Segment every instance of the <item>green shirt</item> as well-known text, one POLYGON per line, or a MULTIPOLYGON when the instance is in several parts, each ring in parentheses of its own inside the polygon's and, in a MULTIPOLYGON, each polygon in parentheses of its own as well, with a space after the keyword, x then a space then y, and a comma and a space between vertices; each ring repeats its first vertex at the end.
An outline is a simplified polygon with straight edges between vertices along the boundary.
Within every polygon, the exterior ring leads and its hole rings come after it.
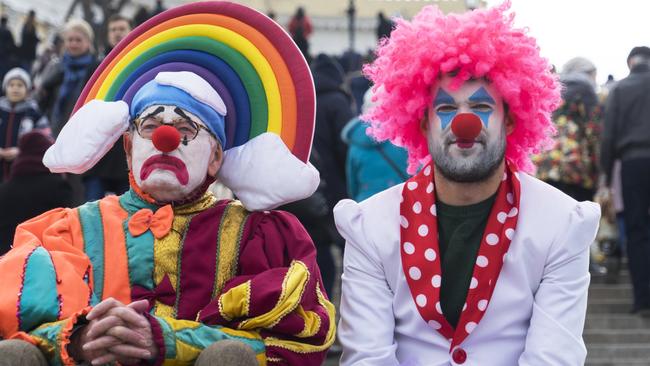
POLYGON ((476 204, 464 206, 451 206, 437 200, 436 204, 439 235, 439 248, 441 260, 442 279, 441 284, 441 307, 447 321, 455 328, 459 320, 466 298, 483 234, 487 223, 488 217, 496 197, 496 193, 489 198, 476 204))

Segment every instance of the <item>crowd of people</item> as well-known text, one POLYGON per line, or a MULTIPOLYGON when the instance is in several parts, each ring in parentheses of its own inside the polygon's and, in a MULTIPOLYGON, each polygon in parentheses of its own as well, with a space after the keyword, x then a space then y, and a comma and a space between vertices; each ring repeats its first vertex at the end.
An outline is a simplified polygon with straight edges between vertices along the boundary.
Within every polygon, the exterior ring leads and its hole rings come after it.
POLYGON ((579 201, 594 200, 601 204, 603 211, 598 239, 600 246, 593 249, 598 252, 591 264, 593 274, 603 274, 607 269, 597 264, 597 258, 609 255, 619 258, 627 255, 634 289, 634 306, 631 312, 648 313, 650 301, 650 275, 647 270, 650 263, 648 213, 650 209, 647 193, 650 187, 647 175, 650 152, 650 111, 647 106, 650 101, 647 88, 640 87, 648 80, 647 72, 650 59, 650 48, 642 46, 633 48, 626 59, 630 72, 629 76, 616 83, 610 75, 606 84, 598 88, 596 82, 597 67, 590 60, 580 57, 573 58, 562 67, 558 77, 563 86, 562 103, 553 116, 557 135, 554 145, 550 150, 535 157, 538 177, 579 201))
MULTIPOLYGON (((606 249, 594 242, 590 269, 593 274, 603 274, 597 251, 616 257, 628 256, 634 294, 634 307, 631 312, 650 316, 650 48, 642 46, 633 48, 627 57, 630 73, 626 78, 599 86, 596 81, 597 69, 592 61, 582 57, 573 58, 555 72, 555 77, 562 86, 561 100, 550 116, 557 136, 547 151, 537 152, 533 158, 534 175, 579 202, 596 200, 602 208, 601 228, 614 226, 618 233, 606 249)), ((103 58, 146 16, 141 14, 133 20, 118 14, 108 19, 105 46, 97 51, 93 28, 84 20, 74 19, 67 22, 52 43, 36 54, 39 38, 35 28, 36 16, 32 10, 24 21, 18 47, 3 16, 0 30, 0 77, 3 86, 0 107, 0 255, 9 250, 16 225, 55 207, 72 207, 113 194, 122 194, 130 188, 127 160, 121 140, 90 170, 82 175, 50 173, 41 162, 43 155, 65 126, 81 91, 103 58)), ((309 40, 314 28, 305 10, 300 7, 285 27, 309 63, 316 91, 316 124, 310 161, 320 172, 320 185, 311 197, 281 207, 297 216, 313 239, 324 288, 329 295, 333 294, 339 273, 337 254, 342 252, 347 243, 364 235, 350 223, 342 223, 343 233, 337 232, 334 212, 338 202, 347 198, 360 202, 402 182, 419 182, 425 170, 414 170, 414 151, 425 154, 426 147, 402 146, 409 138, 387 132, 378 141, 367 133, 378 128, 371 124, 371 114, 389 107, 376 104, 389 93, 384 87, 398 84, 379 72, 386 66, 389 49, 385 48, 381 65, 362 70, 375 56, 348 51, 341 55, 311 54, 309 40)), ((445 223, 440 215, 440 225, 456 228, 455 220, 465 220, 462 211, 454 211, 454 206, 439 202, 437 208, 450 215, 445 223)), ((381 13, 378 17, 377 38, 389 37, 396 24, 381 13)), ((463 296, 459 303, 442 303, 446 311, 455 312, 454 328, 460 320, 463 296)), ((360 263, 364 256, 379 261, 378 253, 366 253, 360 245, 351 252, 360 263)), ((446 255, 458 261, 446 264, 473 268, 449 247, 446 255)), ((363 301, 347 291, 347 310, 363 305, 363 301)), ((371 323, 350 324, 342 331, 348 342, 359 335, 350 327, 371 323)), ((481 220, 487 220, 490 206, 499 199, 493 191, 486 199, 491 199, 481 220)), ((447 98, 465 98, 451 88, 445 94, 447 98)), ((360 353, 348 353, 348 362, 366 357, 360 353)), ((366 329, 368 346, 373 347, 373 329, 366 329)), ((464 287, 463 283, 446 282, 447 289, 464 287)), ((430 131, 423 120, 416 131, 430 131)), ((434 113, 444 122, 446 110, 434 113)), ((383 285, 386 279, 373 278, 374 284, 383 285)), ((505 110, 524 107, 505 103, 505 110)), ((451 230, 444 241, 455 242, 451 230)), ((159 1, 156 13, 165 10, 159 1)), ((440 324, 432 317, 429 324, 440 324)), ((473 205, 477 212, 483 208, 473 205)))
MULTIPOLYGON (((22 27, 19 47, 7 25, 7 17, 3 16, 0 31, 2 54, 0 61, 0 75, 3 81, 0 105, 0 181, 4 183, 0 188, 1 203, 5 208, 19 197, 35 197, 27 201, 34 202, 12 210, 2 210, 0 222, 0 234, 3 252, 7 250, 17 224, 52 208, 77 205, 87 201, 100 199, 108 193, 117 194, 125 192, 129 187, 126 158, 122 144, 116 145, 93 169, 82 176, 73 174, 51 174, 47 170, 37 169, 32 172, 20 168, 20 159, 40 151, 41 157, 45 150, 20 149, 22 138, 32 132, 37 132, 54 141, 68 120, 79 95, 101 61, 133 28, 133 20, 119 14, 113 14, 106 22, 106 40, 96 40, 93 26, 81 19, 72 19, 65 23, 49 42, 40 40, 36 30, 36 13, 32 10, 28 14, 22 27), (20 175, 38 174, 30 179, 30 184, 18 184, 20 175), (36 54, 40 44, 41 52, 36 54), (95 45, 101 45, 99 50, 95 45), (16 174, 12 170, 21 172, 16 174)), ((164 10, 160 0, 152 11, 142 7, 139 23, 164 10)), ((32 156, 31 160, 38 161, 40 157, 32 156)), ((27 141, 36 141, 32 138, 26 137, 27 141)))
MULTIPOLYGON (((2 109, 14 121, 24 121, 0 124, 0 136, 2 140, 0 179, 5 183, 0 197, 10 202, 28 191, 47 192, 57 200, 49 200, 50 204, 23 205, 22 212, 15 210, 3 212, 0 221, 3 252, 8 250, 16 225, 51 208, 77 205, 87 201, 100 199, 107 194, 120 194, 129 189, 126 159, 122 143, 117 143, 94 168, 82 175, 69 174, 61 175, 38 171, 42 177, 32 179, 34 187, 9 182, 17 179, 10 175, 11 168, 18 155, 20 138, 32 129, 54 140, 65 125, 82 89, 103 58, 137 25, 165 9, 160 1, 152 12, 142 6, 132 20, 118 13, 108 18, 105 42, 97 42, 92 26, 82 19, 73 19, 64 24, 59 32, 36 58, 36 49, 39 41, 34 30, 35 12, 30 12, 25 22, 20 49, 30 46, 30 50, 17 53, 31 56, 16 62, 4 59, 6 65, 16 66, 4 76, 2 109), (14 83, 23 83, 23 93, 14 97, 14 83), (50 179, 60 180, 60 184, 52 185, 50 179), (94 48, 97 43, 105 45, 100 49, 94 48)), ((322 181, 319 190, 307 200, 288 205, 284 208, 299 216, 313 237, 319 249, 318 254, 328 292, 333 290, 337 268, 331 249, 332 245, 343 246, 342 238, 335 231, 332 210, 338 201, 347 197, 363 199, 406 179, 406 151, 387 142, 378 143, 365 134, 366 124, 359 118, 364 107, 372 104, 370 82, 361 72, 362 65, 372 59, 372 54, 362 55, 355 52, 347 52, 339 57, 322 54, 312 57, 309 50, 309 38, 313 31, 312 24, 303 7, 298 9, 285 27, 311 66, 317 94, 317 120, 311 161, 321 171, 322 181)), ((394 24, 381 13, 378 17, 377 39, 386 37, 394 24)), ((10 40, 11 47, 17 47, 13 36, 5 26, 2 36, 10 40)), ((217 185, 213 190, 225 198, 231 193, 217 185)))

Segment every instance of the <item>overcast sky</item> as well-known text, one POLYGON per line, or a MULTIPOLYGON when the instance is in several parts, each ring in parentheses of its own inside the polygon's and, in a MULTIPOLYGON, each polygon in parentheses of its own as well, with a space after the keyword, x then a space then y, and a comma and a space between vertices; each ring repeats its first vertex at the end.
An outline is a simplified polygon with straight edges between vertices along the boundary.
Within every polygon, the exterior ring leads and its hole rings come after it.
MULTIPOLYGON (((598 82, 602 84, 610 73, 618 80, 626 76, 628 72, 626 61, 627 56, 632 47, 641 45, 650 46, 650 0, 512 0, 512 10, 516 13, 515 22, 518 26, 526 26, 530 28, 529 34, 537 38, 542 54, 560 69, 565 62, 576 56, 586 57, 596 64, 598 71, 598 82)), ((487 0, 490 5, 500 4, 502 0, 487 0)))

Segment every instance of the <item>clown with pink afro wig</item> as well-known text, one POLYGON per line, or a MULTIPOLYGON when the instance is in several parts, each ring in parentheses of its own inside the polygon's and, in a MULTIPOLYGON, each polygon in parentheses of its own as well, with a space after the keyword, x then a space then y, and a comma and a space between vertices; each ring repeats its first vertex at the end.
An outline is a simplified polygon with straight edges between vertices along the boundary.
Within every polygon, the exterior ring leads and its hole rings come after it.
POLYGON ((370 122, 369 132, 378 140, 386 140, 408 149, 411 178, 362 201, 343 200, 333 209, 337 228, 346 241, 342 281, 339 336, 343 349, 341 366, 465 365, 532 366, 545 365, 584 366, 586 351, 582 336, 586 312, 589 281, 589 248, 596 234, 601 208, 593 202, 579 202, 527 173, 534 168, 528 156, 549 145, 554 130, 550 117, 560 101, 560 89, 547 61, 541 57, 535 40, 513 26, 513 15, 506 15, 510 2, 497 7, 458 15, 444 15, 436 7, 427 6, 411 21, 399 20, 389 39, 381 41, 375 62, 364 69, 374 83, 375 106, 362 117, 370 122))
POLYGON ((363 117, 371 123, 370 134, 380 141, 389 140, 396 145, 406 148, 409 154, 409 172, 413 173, 421 163, 425 163, 430 159, 426 140, 420 129, 420 123, 433 98, 431 91, 442 75, 455 72, 454 88, 470 79, 484 78, 490 82, 502 96, 514 121, 515 129, 507 138, 506 157, 521 170, 530 172, 534 169, 529 156, 548 146, 554 130, 550 117, 560 102, 560 87, 548 61, 541 57, 535 39, 526 35, 525 30, 513 28, 514 14, 505 14, 510 6, 509 0, 499 7, 460 14, 444 15, 437 7, 427 6, 410 21, 398 19, 396 27, 388 39, 383 39, 377 51, 377 58, 375 62, 365 67, 364 72, 374 82, 376 106, 363 117))

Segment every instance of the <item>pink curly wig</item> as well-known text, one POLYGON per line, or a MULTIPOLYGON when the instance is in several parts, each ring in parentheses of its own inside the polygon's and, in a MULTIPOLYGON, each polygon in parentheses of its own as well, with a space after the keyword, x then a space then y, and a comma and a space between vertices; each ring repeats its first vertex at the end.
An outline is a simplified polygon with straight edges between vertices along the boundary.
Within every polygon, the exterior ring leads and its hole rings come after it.
POLYGON ((458 87, 469 78, 486 78, 502 96, 515 123, 514 131, 507 137, 506 157, 521 170, 533 173, 534 169, 529 156, 549 147, 554 129, 550 117, 560 102, 560 86, 547 60, 541 57, 535 39, 526 35, 526 30, 513 28, 514 14, 505 15, 511 4, 507 1, 499 7, 446 16, 435 6, 424 7, 411 21, 399 20, 389 39, 382 40, 377 51, 377 60, 364 67, 364 72, 374 83, 376 105, 362 117, 370 122, 369 133, 380 141, 389 140, 396 145, 407 148, 409 156, 409 173, 414 173, 419 165, 430 160, 426 139, 420 131, 420 122, 433 99, 432 90, 442 74, 457 72, 451 87, 458 87))

